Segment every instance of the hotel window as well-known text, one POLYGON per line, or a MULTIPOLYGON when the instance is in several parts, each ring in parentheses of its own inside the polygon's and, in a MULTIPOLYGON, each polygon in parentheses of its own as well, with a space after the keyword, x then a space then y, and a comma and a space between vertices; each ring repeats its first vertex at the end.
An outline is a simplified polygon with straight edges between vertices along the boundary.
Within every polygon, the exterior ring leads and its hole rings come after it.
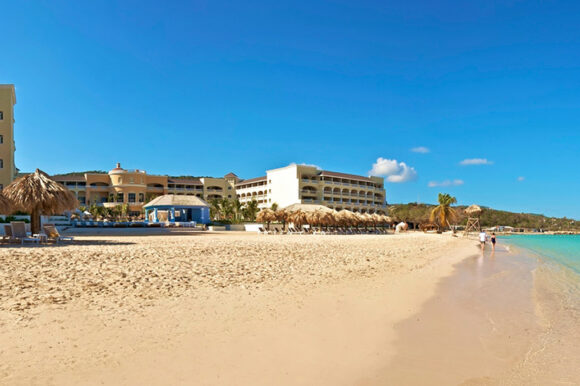
POLYGON ((3 161, 4 160, 0 159, 0 169, 4 168, 3 167, 3 161))
POLYGON ((0 120, 3 120, 3 113, 4 112, 0 111, 0 120))
POLYGON ((117 197, 116 202, 118 203, 122 203, 124 198, 124 197, 123 193, 117 193, 117 197))
POLYGON ((139 202, 144 202, 144 193, 139 193, 139 202))
POLYGON ((3 184, 0 184, 0 190, 3 190, 3 184))
POLYGON ((132 185, 134 182, 134 178, 132 177, 130 177, 129 181, 132 185))
POLYGON ((128 193, 128 202, 131 203, 135 203, 136 199, 136 194, 134 193, 128 193))
POLYGON ((0 135, 0 144, 3 144, 3 135, 0 135))

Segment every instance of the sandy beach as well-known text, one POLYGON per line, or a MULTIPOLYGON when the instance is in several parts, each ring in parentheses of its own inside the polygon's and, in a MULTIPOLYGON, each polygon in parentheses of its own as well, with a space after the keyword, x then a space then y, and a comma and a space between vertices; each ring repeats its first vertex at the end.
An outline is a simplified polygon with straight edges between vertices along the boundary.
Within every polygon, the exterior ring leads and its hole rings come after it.
MULTIPOLYGON (((537 261, 499 248, 496 254, 482 256, 475 241, 443 235, 422 234, 330 236, 268 236, 245 233, 166 232, 146 235, 141 231, 116 230, 91 236, 78 234, 74 243, 35 247, 3 247, 0 251, 0 383, 14 385, 164 385, 168 384, 227 385, 237 384, 270 385, 499 384, 532 384, 540 378, 548 382, 574 382, 580 374, 560 359, 550 374, 540 364, 557 357, 543 351, 549 333, 552 353, 562 352, 562 331, 546 315, 555 304, 553 292, 539 291, 537 261)), ((573 325, 575 319, 558 318, 557 324, 573 325)), ((563 352, 575 358, 575 349, 570 345, 563 352)))
POLYGON ((75 243, 55 246, 2 248, 0 286, 1 333, 0 376, 4 384, 327 384, 348 384, 371 381, 394 353, 394 325, 417 311, 433 292, 439 279, 451 273, 453 265, 475 250, 474 242, 445 236, 416 234, 379 236, 263 236, 252 234, 215 234, 199 233, 186 235, 80 236, 75 243))

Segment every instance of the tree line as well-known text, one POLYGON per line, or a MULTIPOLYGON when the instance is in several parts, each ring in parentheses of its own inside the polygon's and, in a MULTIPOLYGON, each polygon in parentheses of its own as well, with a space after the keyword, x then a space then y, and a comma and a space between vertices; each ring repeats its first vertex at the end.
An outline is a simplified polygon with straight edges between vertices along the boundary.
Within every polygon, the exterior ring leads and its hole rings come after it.
MULTIPOLYGON (((504 226, 511 226, 515 228, 540 229, 551 231, 567 231, 580 230, 580 223, 574 219, 549 217, 540 214, 520 213, 516 213, 488 208, 482 207, 483 211, 480 217, 480 222, 482 227, 490 227, 499 225, 504 226)), ((431 222, 431 213, 436 206, 435 205, 415 203, 409 203, 407 204, 396 204, 388 206, 388 214, 396 221, 404 221, 412 224, 416 226, 431 222)), ((468 216, 464 211, 468 206, 454 206, 455 217, 451 223, 453 225, 466 225, 468 216)))

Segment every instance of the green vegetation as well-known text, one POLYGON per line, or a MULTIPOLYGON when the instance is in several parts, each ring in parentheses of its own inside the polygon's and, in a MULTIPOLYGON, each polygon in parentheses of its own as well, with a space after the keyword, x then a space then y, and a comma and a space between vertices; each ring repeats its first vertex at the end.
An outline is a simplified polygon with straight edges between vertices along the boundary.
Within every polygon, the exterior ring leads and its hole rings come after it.
POLYGON ((118 221, 129 221, 129 204, 120 204, 110 208, 94 204, 88 207, 81 207, 80 209, 82 212, 86 211, 90 212, 94 220, 102 220, 104 219, 118 221))
POLYGON ((446 193, 439 193, 438 198, 439 205, 432 209, 430 215, 430 222, 434 222, 437 221, 439 226, 444 229, 447 227, 451 227, 450 220, 453 221, 457 216, 456 210, 450 206, 458 202, 457 201, 456 198, 446 193))
POLYGON ((60 174, 57 175, 64 176, 84 176, 84 174, 107 174, 107 172, 106 171, 98 170, 90 170, 92 171, 73 172, 72 172, 60 174))
MULTIPOLYGON (((565 218, 548 217, 540 214, 516 213, 488 208, 482 207, 483 212, 480 218, 482 227, 490 227, 498 225, 505 226, 511 226, 516 228, 537 229, 542 229, 548 231, 563 231, 580 230, 580 222, 573 219, 565 218)), ((430 214, 437 206, 425 204, 409 203, 407 204, 395 204, 389 206, 388 211, 389 215, 396 221, 405 221, 411 223, 416 226, 422 223, 428 223, 430 220, 430 214)), ((450 220, 451 224, 456 225, 465 225, 468 217, 464 212, 467 206, 453 206, 457 216, 454 221, 450 220)))
POLYGON ((223 198, 221 199, 214 199, 209 202, 210 206, 210 218, 213 220, 225 223, 230 223, 251 222, 255 221, 257 214, 259 210, 257 201, 253 200, 243 205, 238 199, 231 199, 223 198))
POLYGON ((0 223, 6 223, 8 224, 12 222, 13 221, 21 221, 26 223, 30 223, 30 220, 28 219, 18 219, 14 216, 7 216, 4 218, 0 218, 0 223))

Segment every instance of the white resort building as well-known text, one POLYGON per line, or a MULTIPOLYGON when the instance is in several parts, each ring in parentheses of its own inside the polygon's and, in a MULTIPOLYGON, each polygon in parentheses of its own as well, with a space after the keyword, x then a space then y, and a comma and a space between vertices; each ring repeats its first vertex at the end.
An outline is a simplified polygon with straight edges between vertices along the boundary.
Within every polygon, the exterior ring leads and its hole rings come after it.
POLYGON ((346 209, 356 212, 367 213, 384 212, 386 208, 386 198, 384 186, 384 179, 379 177, 368 177, 321 170, 311 166, 292 164, 288 166, 267 171, 265 176, 239 181, 235 187, 237 197, 243 204, 255 199, 258 203, 260 208, 268 208, 275 202, 281 208, 297 203, 312 203, 321 204, 337 210, 346 209))

